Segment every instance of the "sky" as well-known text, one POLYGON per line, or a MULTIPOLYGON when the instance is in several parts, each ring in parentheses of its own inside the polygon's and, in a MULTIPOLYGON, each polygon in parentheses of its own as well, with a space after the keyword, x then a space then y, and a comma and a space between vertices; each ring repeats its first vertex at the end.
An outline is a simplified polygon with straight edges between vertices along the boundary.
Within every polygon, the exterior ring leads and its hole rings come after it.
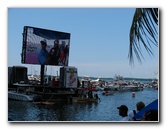
MULTIPOLYGON (((129 64, 128 51, 129 53, 129 33, 135 8, 8 8, 8 61, 8 66, 17 66, 19 65, 28 67, 28 74, 34 74, 36 70, 39 75, 40 73, 40 65, 21 64, 22 40, 23 26, 29 26, 51 30, 71 33, 70 45, 69 62, 69 66, 73 66, 77 68, 79 76, 107 77, 113 78, 115 74, 120 75, 124 77, 147 78, 153 78, 156 76, 155 73, 158 72, 158 47, 152 46, 153 50, 154 56, 149 56, 146 51, 142 47, 142 52, 144 56, 145 60, 140 64, 135 57, 135 62, 134 67, 129 64)), ((47 66, 47 75, 54 75, 59 71, 59 67, 51 66, 47 66)))

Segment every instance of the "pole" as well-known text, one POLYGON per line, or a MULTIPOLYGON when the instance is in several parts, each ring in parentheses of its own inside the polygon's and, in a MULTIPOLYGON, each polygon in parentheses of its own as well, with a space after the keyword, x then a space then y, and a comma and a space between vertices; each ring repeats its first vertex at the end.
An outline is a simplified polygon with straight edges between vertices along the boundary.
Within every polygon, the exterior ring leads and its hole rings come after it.
POLYGON ((40 79, 40 84, 43 85, 44 83, 44 69, 45 65, 41 65, 40 75, 41 81, 40 79))

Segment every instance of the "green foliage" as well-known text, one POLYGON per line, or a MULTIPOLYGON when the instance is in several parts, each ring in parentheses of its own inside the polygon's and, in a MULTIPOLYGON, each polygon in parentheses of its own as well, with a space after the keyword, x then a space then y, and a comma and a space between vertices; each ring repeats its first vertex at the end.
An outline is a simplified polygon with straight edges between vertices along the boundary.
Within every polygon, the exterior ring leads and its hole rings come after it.
POLYGON ((133 54, 134 52, 139 62, 142 63, 142 57, 144 60, 144 57, 142 53, 141 46, 142 45, 143 45, 147 52, 151 55, 153 55, 152 48, 151 44, 158 46, 158 8, 137 8, 134 15, 132 23, 130 30, 130 39, 129 54, 130 64, 134 64, 134 59, 133 54))

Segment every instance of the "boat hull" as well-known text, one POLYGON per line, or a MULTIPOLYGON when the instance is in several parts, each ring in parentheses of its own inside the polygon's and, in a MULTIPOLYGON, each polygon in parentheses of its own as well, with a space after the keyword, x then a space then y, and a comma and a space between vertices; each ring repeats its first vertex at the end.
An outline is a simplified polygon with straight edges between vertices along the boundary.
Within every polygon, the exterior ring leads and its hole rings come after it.
POLYGON ((8 91, 8 98, 10 99, 22 101, 33 101, 35 96, 36 95, 30 94, 32 95, 20 94, 22 93, 17 93, 14 91, 8 91))
POLYGON ((98 102, 98 99, 94 99, 84 98, 77 97, 73 97, 72 100, 72 102, 77 103, 85 103, 94 102, 98 102))

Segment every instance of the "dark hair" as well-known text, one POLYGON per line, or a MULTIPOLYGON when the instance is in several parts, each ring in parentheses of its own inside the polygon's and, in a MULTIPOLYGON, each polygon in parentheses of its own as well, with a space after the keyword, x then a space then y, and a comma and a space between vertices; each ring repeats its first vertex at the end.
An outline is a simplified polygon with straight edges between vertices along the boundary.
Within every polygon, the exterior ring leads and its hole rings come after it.
POLYGON ((59 43, 59 40, 55 40, 54 43, 59 43))
POLYGON ((47 45, 47 42, 45 38, 44 40, 42 40, 40 41, 41 45, 47 45))
POLYGON ((142 110, 145 106, 145 104, 141 101, 136 104, 137 108, 138 111, 142 110))
POLYGON ((145 121, 158 121, 158 110, 149 110, 145 112, 143 117, 145 121))

